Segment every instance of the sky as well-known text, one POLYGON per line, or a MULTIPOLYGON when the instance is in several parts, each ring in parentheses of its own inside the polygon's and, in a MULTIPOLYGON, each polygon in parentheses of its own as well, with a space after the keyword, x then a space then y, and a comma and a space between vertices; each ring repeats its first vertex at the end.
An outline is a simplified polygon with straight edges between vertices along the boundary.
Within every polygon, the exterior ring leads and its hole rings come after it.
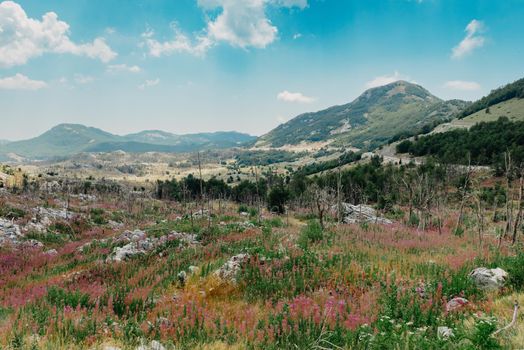
POLYGON ((350 102, 366 89, 402 79, 420 84, 440 98, 475 100, 495 88, 524 77, 524 0, 251 0, 17 0, 0 2, 0 139, 16 140, 33 137, 60 123, 80 123, 118 134, 157 129, 179 134, 225 130, 232 130, 260 135, 299 114, 350 102))

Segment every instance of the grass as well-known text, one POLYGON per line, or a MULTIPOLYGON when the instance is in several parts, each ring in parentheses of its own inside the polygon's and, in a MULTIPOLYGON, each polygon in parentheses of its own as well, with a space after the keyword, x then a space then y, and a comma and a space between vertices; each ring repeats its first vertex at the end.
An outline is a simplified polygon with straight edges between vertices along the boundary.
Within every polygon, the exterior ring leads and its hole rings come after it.
MULTIPOLYGON (((508 323, 514 298, 522 301, 524 255, 505 246, 495 255, 497 240, 495 235, 486 235, 483 250, 478 249, 475 226, 467 227, 461 237, 451 234, 452 221, 445 221, 442 235, 433 230, 422 232, 408 225, 336 225, 331 221, 323 231, 318 221, 303 213, 281 217, 262 212, 260 225, 257 220, 246 226, 245 208, 229 204, 226 211, 218 213, 216 206, 210 222, 207 218, 195 220, 183 216, 183 208, 174 207, 160 210, 152 202, 147 213, 126 211, 126 227, 143 229, 149 236, 160 237, 173 231, 198 233, 202 244, 192 245, 170 243, 121 263, 104 263, 116 244, 113 240, 97 241, 80 254, 78 247, 95 239, 114 237, 121 232, 92 225, 75 225, 75 235, 68 235, 64 226, 61 234, 49 233, 30 236, 57 247, 58 255, 52 258, 16 250, 0 250, 0 347, 27 349, 101 349, 110 344, 123 349, 133 349, 143 341, 159 340, 169 349, 319 349, 323 348, 364 349, 491 349, 516 347, 524 336, 521 319, 515 328, 495 337, 490 336, 494 329, 508 323), (476 266, 503 267, 511 276, 508 287, 499 293, 485 293, 477 289, 466 276, 476 266), (249 253, 249 259, 240 270, 235 283, 219 279, 215 273, 230 257, 240 253, 249 253), (469 307, 454 313, 445 312, 445 301, 461 295, 471 301, 469 307), (437 336, 438 326, 449 326, 455 333, 454 339, 442 339, 437 336), (187 281, 180 283, 178 275, 183 270, 189 275, 187 281), (190 274, 190 266, 197 266, 196 273, 190 274)), ((86 216, 110 218, 125 209, 106 205, 104 210, 88 210, 86 216)))

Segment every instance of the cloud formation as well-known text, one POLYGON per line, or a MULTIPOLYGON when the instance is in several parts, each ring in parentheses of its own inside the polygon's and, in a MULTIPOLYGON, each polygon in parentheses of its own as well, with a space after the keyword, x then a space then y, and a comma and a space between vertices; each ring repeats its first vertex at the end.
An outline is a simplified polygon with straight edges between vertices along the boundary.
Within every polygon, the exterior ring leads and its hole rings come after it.
POLYGON ((107 72, 112 73, 123 72, 138 73, 142 70, 139 66, 135 65, 130 66, 126 64, 118 64, 114 65, 109 65, 107 68, 107 72))
POLYGON ((175 53, 187 53, 196 56, 202 56, 215 44, 206 35, 198 35, 194 42, 190 38, 189 36, 184 33, 175 25, 173 25, 174 35, 172 40, 161 42, 153 38, 154 32, 150 30, 142 34, 143 44, 148 48, 149 56, 158 57, 175 53))
POLYGON ((147 88, 155 86, 159 84, 161 79, 157 78, 152 80, 147 80, 142 84, 137 87, 141 90, 145 90, 147 88))
POLYGON ((5 1, 0 3, 0 67, 8 67, 25 64, 29 59, 40 56, 45 53, 71 54, 100 60, 105 63, 114 59, 117 55, 106 43, 104 38, 96 38, 93 42, 81 44, 74 43, 69 37, 69 26, 66 22, 58 20, 58 15, 52 11, 43 15, 41 20, 29 18, 23 8, 18 4, 12 1, 5 1))
POLYGON ((376 77, 365 84, 366 88, 373 88, 386 85, 395 82, 395 81, 404 80, 413 82, 409 77, 399 73, 400 72, 396 71, 391 75, 385 75, 376 77))
POLYGON ((454 81, 449 81, 444 84, 444 87, 455 90, 471 91, 480 90, 481 88, 480 84, 476 82, 470 81, 452 80, 454 81))
POLYGON ((10 77, 0 78, 0 89, 9 90, 38 90, 46 87, 48 85, 43 81, 33 80, 24 75, 18 73, 15 75, 10 77))
POLYGON ((281 101, 287 102, 298 103, 311 103, 315 101, 315 98, 306 96, 299 92, 297 92, 293 93, 286 90, 281 92, 277 95, 277 99, 281 101))
POLYGON ((206 27, 192 39, 176 27, 174 29, 174 36, 172 40, 161 42, 153 38, 153 32, 149 31, 143 34, 144 44, 149 50, 149 54, 156 57, 179 52, 183 52, 202 57, 211 47, 220 42, 224 42, 232 46, 245 49, 250 47, 259 48, 265 48, 277 39, 278 28, 272 24, 266 14, 266 10, 268 6, 304 9, 308 5, 307 0, 198 0, 198 6, 203 9, 208 17, 206 27))
POLYGON ((484 30, 485 27, 483 22, 475 19, 474 19, 465 27, 466 34, 465 38, 455 47, 452 50, 452 58, 459 59, 473 52, 474 50, 483 46, 485 42, 485 38, 481 34, 484 30))

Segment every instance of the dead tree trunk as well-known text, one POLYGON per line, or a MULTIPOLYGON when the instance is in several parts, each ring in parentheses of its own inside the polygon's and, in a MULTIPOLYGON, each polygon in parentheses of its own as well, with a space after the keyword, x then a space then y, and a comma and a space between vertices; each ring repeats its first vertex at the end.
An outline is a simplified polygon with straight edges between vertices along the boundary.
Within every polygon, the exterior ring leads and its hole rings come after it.
POLYGON ((512 170, 511 153, 507 152, 505 155, 506 180, 507 184, 506 207, 506 224, 504 233, 504 237, 507 237, 512 226, 512 217, 513 213, 512 204, 512 183, 511 174, 512 170))
POLYGON ((517 240, 517 236, 518 230, 519 229, 522 218, 522 214, 523 186, 523 174, 521 171, 519 186, 519 196, 517 206, 518 204, 517 211, 517 216, 516 216, 513 229, 512 244, 515 244, 517 240))
POLYGON ((462 190, 462 196, 460 205, 459 210, 459 214, 455 228, 454 233, 456 234, 461 226, 462 222, 463 212, 467 197, 467 188, 470 180, 471 172, 471 160, 469 155, 468 157, 468 168, 466 176, 462 190))

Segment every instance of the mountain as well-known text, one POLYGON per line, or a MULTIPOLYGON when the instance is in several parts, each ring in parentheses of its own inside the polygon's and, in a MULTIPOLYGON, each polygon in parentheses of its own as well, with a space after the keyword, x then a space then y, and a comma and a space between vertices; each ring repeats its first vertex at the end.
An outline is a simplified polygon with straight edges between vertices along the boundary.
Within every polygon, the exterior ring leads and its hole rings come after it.
POLYGON ((66 157, 83 152, 109 152, 120 150, 127 152, 189 152, 203 149, 220 148, 227 148, 241 145, 246 142, 254 141, 255 137, 235 132, 222 132, 187 135, 177 135, 161 131, 144 131, 139 133, 122 136, 112 134, 103 130, 78 124, 60 124, 39 136, 28 140, 12 142, 0 146, 0 159, 16 159, 20 157, 31 159, 46 159, 58 157, 66 157))
POLYGON ((126 135, 125 139, 136 142, 185 147, 193 147, 196 145, 206 145, 209 147, 215 147, 224 148, 225 146, 232 147, 248 142, 253 141, 253 137, 249 135, 236 132, 224 132, 202 133, 179 135, 157 130, 149 130, 134 134, 126 135))
POLYGON ((0 139, 0 147, 1 145, 5 145, 9 143, 11 142, 8 140, 4 140, 0 139))
POLYGON ((260 138, 256 145, 279 147, 288 144, 297 144, 302 142, 333 141, 339 145, 352 146, 365 149, 372 149, 386 142, 394 136, 415 129, 421 129, 427 125, 431 126, 450 119, 467 106, 467 102, 458 100, 444 101, 436 97, 419 85, 403 81, 398 81, 387 85, 370 89, 366 91, 352 102, 344 105, 331 107, 317 112, 303 114, 278 127, 260 138))

